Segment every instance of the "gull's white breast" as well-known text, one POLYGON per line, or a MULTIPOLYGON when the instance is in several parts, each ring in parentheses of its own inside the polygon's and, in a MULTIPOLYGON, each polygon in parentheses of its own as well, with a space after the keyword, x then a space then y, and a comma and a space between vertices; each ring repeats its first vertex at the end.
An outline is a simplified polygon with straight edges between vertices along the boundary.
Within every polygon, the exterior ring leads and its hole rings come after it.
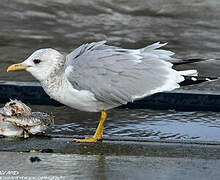
POLYGON ((49 82, 45 84, 46 83, 42 83, 42 86, 48 95, 52 98, 62 103, 63 104, 78 110, 92 112, 98 112, 104 109, 109 109, 110 107, 106 103, 98 101, 95 97, 93 93, 87 90, 80 90, 74 89, 68 80, 64 77, 58 81, 54 80, 53 83, 49 82))

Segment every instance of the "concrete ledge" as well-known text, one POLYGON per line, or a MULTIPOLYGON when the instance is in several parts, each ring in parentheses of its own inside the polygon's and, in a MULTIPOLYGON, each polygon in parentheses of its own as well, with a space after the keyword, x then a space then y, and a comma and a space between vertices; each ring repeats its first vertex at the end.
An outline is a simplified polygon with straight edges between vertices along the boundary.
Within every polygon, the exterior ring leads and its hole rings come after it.
POLYGON ((197 158, 208 159, 220 159, 220 142, 203 142, 197 141, 198 142, 189 141, 162 141, 134 139, 135 138, 128 139, 124 138, 120 139, 112 138, 105 138, 104 142, 92 143, 76 143, 71 141, 73 137, 69 136, 61 136, 51 135, 47 137, 43 136, 30 138, 29 139, 17 138, 1 138, 0 143, 0 151, 25 152, 30 152, 30 150, 37 150, 48 149, 55 153, 66 153, 98 155, 121 155, 144 156, 167 157, 197 158))
MULTIPOLYGON (((134 102, 133 103, 129 103, 125 106, 121 106, 121 108, 129 108, 136 109, 134 108, 160 109, 171 109, 187 111, 213 111, 220 112, 220 94, 214 93, 207 93, 199 91, 196 92, 192 91, 173 91, 171 92, 165 92, 156 94, 134 102)), ((49 105, 60 106, 61 104, 56 101, 52 99, 46 94, 42 88, 39 83, 23 82, 0 82, 0 103, 6 103, 11 97, 12 99, 16 98, 23 101, 23 102, 28 103, 43 105, 49 105)))

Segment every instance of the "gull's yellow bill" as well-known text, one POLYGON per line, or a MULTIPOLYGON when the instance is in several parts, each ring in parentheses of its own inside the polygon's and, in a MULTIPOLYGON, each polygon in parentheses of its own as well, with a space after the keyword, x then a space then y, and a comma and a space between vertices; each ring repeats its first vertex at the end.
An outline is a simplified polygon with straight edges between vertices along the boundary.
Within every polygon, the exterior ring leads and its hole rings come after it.
POLYGON ((30 65, 24 65, 20 63, 18 64, 14 64, 8 67, 7 72, 11 71, 24 70, 29 67, 33 67, 30 65))

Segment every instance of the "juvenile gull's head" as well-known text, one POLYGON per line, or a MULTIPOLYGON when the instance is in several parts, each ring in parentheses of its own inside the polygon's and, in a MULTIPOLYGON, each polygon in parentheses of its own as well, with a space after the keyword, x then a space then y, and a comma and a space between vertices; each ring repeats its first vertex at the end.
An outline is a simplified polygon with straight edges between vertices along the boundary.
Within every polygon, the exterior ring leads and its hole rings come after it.
POLYGON ((46 80, 47 79, 52 75, 58 73, 62 68, 64 64, 64 56, 56 50, 55 50, 51 48, 47 48, 45 49, 41 49, 37 50, 23 62, 19 64, 15 64, 8 67, 8 71, 23 70, 25 70, 31 73, 34 77, 40 81, 46 80))

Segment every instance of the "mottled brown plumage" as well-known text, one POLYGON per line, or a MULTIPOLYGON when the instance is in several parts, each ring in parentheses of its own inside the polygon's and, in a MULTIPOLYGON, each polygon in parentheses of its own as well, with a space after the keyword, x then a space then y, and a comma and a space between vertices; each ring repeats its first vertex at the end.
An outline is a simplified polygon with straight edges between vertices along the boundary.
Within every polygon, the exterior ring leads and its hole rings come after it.
POLYGON ((54 123, 54 117, 45 113, 41 112, 31 112, 31 108, 26 105, 20 101, 16 100, 10 100, 4 107, 0 109, 0 135, 7 136, 12 136, 29 137, 29 134, 36 134, 42 132, 43 132, 54 123))

